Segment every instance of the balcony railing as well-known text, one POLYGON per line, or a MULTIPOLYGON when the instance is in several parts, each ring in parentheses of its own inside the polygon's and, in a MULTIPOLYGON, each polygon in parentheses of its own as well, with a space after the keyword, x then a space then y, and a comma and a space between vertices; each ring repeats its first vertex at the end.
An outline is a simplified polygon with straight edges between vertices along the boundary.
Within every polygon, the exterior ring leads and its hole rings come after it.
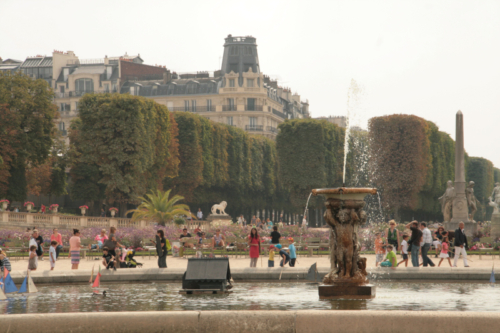
POLYGON ((246 131, 263 131, 263 127, 265 126, 262 125, 246 125, 245 128, 246 131))
POLYGON ((268 132, 277 133, 278 133, 278 129, 276 127, 268 126, 267 125, 266 129, 268 132))
POLYGON ((286 117, 284 113, 277 110, 273 108, 272 111, 272 113, 284 119, 286 119, 286 117))
POLYGON ((168 107, 169 111, 177 111, 196 112, 214 112, 215 110, 215 106, 211 105, 213 106, 204 105, 206 106, 200 106, 192 107, 192 106, 188 108, 183 106, 184 107, 168 107))
POLYGON ((245 111, 263 111, 263 106, 261 105, 247 105, 249 104, 245 105, 245 111))
POLYGON ((104 90, 80 91, 58 92, 55 93, 56 98, 63 98, 76 97, 80 97, 88 93, 116 93, 118 89, 110 89, 106 90, 102 89, 104 90))
POLYGON ((226 111, 236 111, 237 109, 236 105, 225 105, 221 106, 224 108, 221 110, 226 111))

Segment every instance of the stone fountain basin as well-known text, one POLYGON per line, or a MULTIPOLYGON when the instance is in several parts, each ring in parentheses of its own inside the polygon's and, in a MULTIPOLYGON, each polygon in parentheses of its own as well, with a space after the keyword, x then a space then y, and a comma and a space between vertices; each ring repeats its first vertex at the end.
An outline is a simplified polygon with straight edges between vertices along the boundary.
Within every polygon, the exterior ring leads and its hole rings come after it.
POLYGON ((333 198, 331 199, 336 199, 344 201, 350 200, 355 201, 363 201, 366 195, 370 194, 373 195, 377 194, 377 188, 354 188, 338 187, 340 188, 335 188, 313 189, 312 194, 316 196, 319 195, 323 195, 328 199, 333 198))

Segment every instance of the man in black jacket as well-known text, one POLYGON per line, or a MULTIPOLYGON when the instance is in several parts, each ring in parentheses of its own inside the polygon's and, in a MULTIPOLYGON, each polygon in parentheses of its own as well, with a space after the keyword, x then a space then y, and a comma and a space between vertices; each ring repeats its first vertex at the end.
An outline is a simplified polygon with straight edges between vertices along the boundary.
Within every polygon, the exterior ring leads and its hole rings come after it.
POLYGON ((467 255, 466 250, 468 247, 467 238, 465 234, 464 226, 464 222, 460 222, 459 224, 459 228, 455 230, 455 237, 454 241, 455 251, 454 266, 452 267, 457 267, 457 265, 458 259, 460 254, 462 254, 464 262, 464 267, 469 267, 467 261, 467 255))

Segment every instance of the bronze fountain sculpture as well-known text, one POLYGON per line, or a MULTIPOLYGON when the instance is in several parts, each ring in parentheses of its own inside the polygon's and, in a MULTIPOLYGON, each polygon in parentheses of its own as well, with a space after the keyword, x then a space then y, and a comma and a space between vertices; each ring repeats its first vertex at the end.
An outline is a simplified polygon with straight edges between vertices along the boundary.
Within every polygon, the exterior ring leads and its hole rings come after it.
POLYGON ((363 208, 365 204, 364 197, 368 194, 375 195, 378 191, 374 188, 351 188, 342 187, 327 189, 312 189, 312 195, 323 195, 327 198, 325 205, 327 209, 324 215, 324 219, 331 228, 330 233, 330 256, 331 270, 323 279, 323 285, 319 286, 319 292, 320 298, 375 298, 375 287, 368 284, 366 268, 366 258, 359 257, 360 246, 358 239, 358 227, 366 222, 367 215, 363 208))

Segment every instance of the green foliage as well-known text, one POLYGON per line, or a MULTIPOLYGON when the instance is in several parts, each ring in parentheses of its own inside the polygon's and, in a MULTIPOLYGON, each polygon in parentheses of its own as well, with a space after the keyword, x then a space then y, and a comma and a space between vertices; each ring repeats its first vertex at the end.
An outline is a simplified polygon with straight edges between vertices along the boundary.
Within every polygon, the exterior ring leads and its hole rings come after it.
POLYGON ((22 201, 26 198, 27 190, 27 181, 24 172, 28 166, 33 167, 43 164, 48 157, 53 143, 55 128, 53 121, 57 114, 57 109, 53 102, 53 91, 48 85, 46 81, 41 79, 35 80, 22 74, 0 73, 0 131, 0 142, 4 151, 0 155, 4 161, 0 171, 0 194, 6 195, 8 199, 22 201), (8 133, 10 139, 1 138, 8 133), (8 121, 7 125, 3 121, 8 121))
MULTIPOLYGON (((171 146, 175 143, 172 133, 164 133, 167 129, 172 129, 171 118, 167 109, 153 101, 142 97, 116 94, 86 94, 79 102, 81 125, 77 126, 78 130, 75 146, 77 158, 72 164, 79 165, 87 165, 81 174, 87 174, 88 168, 99 167, 99 183, 104 184, 106 197, 111 203, 116 202, 122 205, 129 203, 136 203, 137 198, 150 190, 162 187, 163 178, 170 176, 167 167, 177 163, 168 160, 177 156, 171 156, 171 146)), ((94 195, 98 191, 92 191, 94 195)))
POLYGON ((105 199, 105 184, 99 182, 102 177, 99 167, 96 163, 89 163, 84 161, 82 157, 83 156, 90 153, 90 147, 82 144, 80 140, 80 130, 82 123, 80 118, 76 118, 71 123, 69 132, 70 144, 69 154, 70 166, 70 175, 71 181, 69 185, 70 195, 73 200, 83 200, 87 202, 92 201, 100 201, 105 199))
POLYGON ((374 182, 378 187, 383 189, 382 203, 396 213, 396 219, 399 219, 399 212, 402 208, 417 209, 419 191, 423 189, 428 179, 428 171, 432 162, 430 151, 430 142, 428 136, 429 126, 424 119, 411 115, 390 115, 392 116, 377 117, 370 119, 369 123, 371 150, 371 162, 374 182))
POLYGON ((302 120, 289 120, 279 125, 280 132, 277 137, 277 151, 279 166, 279 175, 284 187, 290 191, 291 202, 293 206, 303 207, 311 190, 316 188, 342 186, 342 172, 343 152, 344 130, 329 122, 310 119, 302 120))
POLYGON ((184 204, 176 204, 185 198, 181 197, 183 196, 175 195, 170 199, 170 190, 164 192, 159 190, 152 192, 144 197, 137 198, 141 203, 136 209, 130 210, 126 213, 133 213, 132 218, 133 221, 144 219, 144 220, 153 221, 163 226, 167 223, 171 222, 175 217, 182 215, 189 216, 189 207, 184 204))
POLYGON ((487 205, 488 199, 492 192, 494 185, 494 172, 493 163, 487 159, 476 157, 470 157, 469 160, 466 180, 475 182, 474 193, 479 203, 477 211, 474 218, 479 221, 489 220, 491 217, 492 209, 487 205))
POLYGON ((500 169, 496 168, 494 168, 494 181, 496 182, 500 182, 500 169))

